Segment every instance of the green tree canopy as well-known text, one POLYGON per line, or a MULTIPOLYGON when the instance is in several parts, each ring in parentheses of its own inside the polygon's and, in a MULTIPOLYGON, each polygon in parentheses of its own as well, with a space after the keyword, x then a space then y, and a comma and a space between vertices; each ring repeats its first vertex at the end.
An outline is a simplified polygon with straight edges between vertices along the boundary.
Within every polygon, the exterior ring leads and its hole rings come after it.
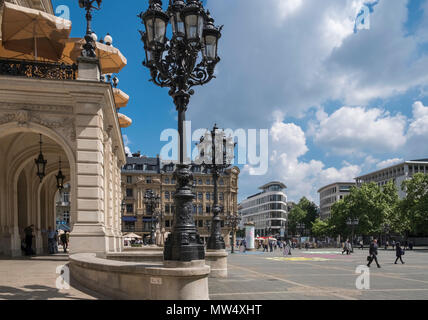
POLYGON ((413 233, 427 235, 428 233, 428 175, 418 173, 413 176, 411 180, 403 182, 402 187, 403 191, 406 191, 407 195, 400 205, 400 212, 397 218, 398 222, 404 224, 406 231, 411 230, 413 233))

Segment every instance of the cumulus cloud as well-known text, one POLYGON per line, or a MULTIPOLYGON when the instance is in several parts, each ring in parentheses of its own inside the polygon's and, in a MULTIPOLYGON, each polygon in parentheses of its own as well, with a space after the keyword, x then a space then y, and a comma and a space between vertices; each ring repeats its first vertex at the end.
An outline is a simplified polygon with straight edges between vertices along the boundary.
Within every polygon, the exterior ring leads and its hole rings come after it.
POLYGON ((373 154, 395 151, 406 143, 405 131, 406 127, 406 118, 401 115, 392 116, 384 110, 376 108, 371 109, 359 107, 342 107, 329 116, 324 116, 320 121, 314 133, 314 141, 319 145, 330 148, 336 153, 342 155, 351 154, 355 154, 359 152, 365 152, 373 154))
POLYGON ((131 149, 129 146, 131 143, 131 142, 127 135, 123 135, 123 139, 125 147, 125 153, 129 156, 133 155, 132 154, 131 149))
POLYGON ((352 181, 361 171, 361 166, 345 163, 341 168, 327 167, 322 161, 316 160, 303 161, 301 158, 307 154, 309 150, 305 134, 301 127, 293 123, 286 123, 279 119, 271 125, 270 135, 271 139, 270 162, 269 173, 261 179, 258 177, 251 177, 251 167, 247 166, 243 169, 241 176, 241 192, 247 195, 251 193, 255 193, 255 187, 273 180, 279 180, 285 183, 288 187, 287 193, 291 201, 299 201, 301 197, 305 196, 314 201, 319 202, 317 190, 323 186, 335 182, 345 182, 352 181))
POLYGON ((404 159, 395 158, 393 159, 386 160, 381 162, 376 165, 378 170, 382 169, 404 162, 404 159))
POLYGON ((418 101, 413 104, 413 119, 412 119, 407 133, 407 137, 406 152, 408 156, 416 158, 427 158, 428 154, 428 145, 427 141, 428 133, 428 107, 423 105, 423 102, 418 101))

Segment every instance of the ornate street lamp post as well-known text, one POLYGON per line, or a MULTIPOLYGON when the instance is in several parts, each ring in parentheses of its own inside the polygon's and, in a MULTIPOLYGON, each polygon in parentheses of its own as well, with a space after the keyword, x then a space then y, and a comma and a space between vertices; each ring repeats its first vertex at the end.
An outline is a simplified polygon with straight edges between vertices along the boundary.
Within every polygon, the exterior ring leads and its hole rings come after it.
POLYGON ((199 160, 203 160, 201 165, 212 173, 214 182, 214 197, 212 226, 207 246, 207 249, 214 250, 221 250, 225 249, 225 243, 221 233, 221 219, 219 215, 224 209, 219 205, 218 188, 218 180, 220 176, 226 169, 230 167, 233 157, 233 149, 230 145, 234 145, 233 141, 225 136, 224 131, 220 132, 217 126, 214 125, 213 130, 205 136, 201 137, 199 145, 202 149, 199 160))
POLYGON ((83 46, 82 56, 89 58, 96 58, 96 51, 95 53, 97 37, 93 32, 91 28, 92 14, 92 9, 100 10, 101 6, 102 0, 79 0, 79 4, 80 8, 86 9, 86 15, 87 25, 85 39, 86 43, 83 46), (97 6, 93 6, 96 1, 97 6))
POLYGON ((144 198, 144 202, 146 206, 146 209, 150 212, 151 218, 151 234, 150 238, 149 245, 153 245, 155 244, 154 240, 155 236, 155 227, 154 220, 157 219, 155 211, 158 206, 160 203, 160 197, 159 195, 155 195, 152 190, 148 190, 145 195, 144 198))
POLYGON ((350 225, 352 229, 351 242, 352 247, 352 251, 353 253, 354 241, 354 235, 355 227, 359 225, 359 219, 357 218, 354 219, 350 218, 346 222, 349 227, 350 225))
POLYGON ((184 163, 185 140, 183 126, 186 119, 185 114, 190 100, 190 96, 194 94, 192 87, 206 84, 214 78, 214 69, 220 59, 217 55, 217 46, 221 28, 214 27, 214 21, 204 9, 202 3, 198 0, 187 0, 187 4, 182 0, 171 0, 167 12, 162 11, 162 0, 150 0, 148 10, 139 15, 145 27, 145 32, 140 31, 146 54, 146 58, 143 65, 150 69, 151 81, 161 87, 170 87, 169 94, 172 98, 178 112, 179 152, 179 161, 175 173, 177 188, 174 198, 177 216, 174 220, 172 231, 165 243, 164 256, 164 261, 188 261, 205 259, 204 247, 196 228, 192 212, 194 196, 191 187, 193 177, 188 164, 184 163), (172 39, 168 41, 166 34, 168 23, 172 25, 172 39))
POLYGON ((241 221, 242 217, 237 214, 231 214, 226 217, 226 225, 230 227, 232 231, 232 239, 231 252, 232 254, 235 253, 234 250, 236 239, 236 231, 238 226, 241 221))

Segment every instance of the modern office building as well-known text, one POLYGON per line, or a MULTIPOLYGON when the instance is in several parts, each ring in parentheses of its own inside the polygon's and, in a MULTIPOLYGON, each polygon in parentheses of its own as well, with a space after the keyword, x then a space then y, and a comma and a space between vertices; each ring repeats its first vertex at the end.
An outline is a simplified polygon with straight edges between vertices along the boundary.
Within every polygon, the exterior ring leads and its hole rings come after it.
POLYGON ((390 181, 394 182, 398 190, 399 197, 402 199, 406 197, 406 192, 401 189, 403 182, 412 178, 414 174, 421 173, 428 174, 428 159, 422 159, 420 160, 416 160, 406 161, 383 169, 358 177, 355 179, 358 186, 360 186, 365 183, 369 183, 374 182, 381 186, 386 185, 390 181))
POLYGON ((284 191, 287 187, 284 183, 274 181, 276 182, 271 182, 261 187, 262 192, 253 195, 244 200, 240 205, 240 213, 242 217, 241 225, 250 222, 254 222, 255 224, 256 235, 261 236, 275 235, 283 233, 286 233, 288 217, 288 207, 287 196, 284 191))
POLYGON ((332 184, 331 184, 322 188, 318 190, 320 197, 320 216, 321 220, 328 220, 331 216, 331 208, 333 204, 340 200, 344 199, 344 197, 350 193, 351 187, 356 186, 356 183, 352 182, 337 182, 332 184))
MULTIPOLYGON (((143 237, 149 237, 152 225, 152 217, 144 203, 144 195, 149 189, 161 198, 159 210, 162 215, 157 228, 157 239, 161 238, 160 244, 166 239, 166 235, 171 231, 175 212, 174 195, 176 188, 176 182, 174 178, 175 164, 162 161, 160 157, 151 158, 135 154, 127 159, 127 163, 122 170, 122 185, 126 207, 122 220, 122 232, 133 232, 143 237)), ((198 165, 193 165, 191 169, 194 177, 193 185, 196 198, 193 204, 193 210, 196 226, 201 237, 206 241, 210 237, 209 224, 213 217, 214 183, 212 173, 198 165)), ((236 214, 238 210, 237 196, 238 192, 238 179, 240 171, 238 167, 232 167, 222 174, 218 181, 219 195, 219 204, 224 208, 221 214, 222 224, 222 233, 226 243, 228 245, 229 234, 231 230, 226 226, 226 217, 231 214, 236 214)))

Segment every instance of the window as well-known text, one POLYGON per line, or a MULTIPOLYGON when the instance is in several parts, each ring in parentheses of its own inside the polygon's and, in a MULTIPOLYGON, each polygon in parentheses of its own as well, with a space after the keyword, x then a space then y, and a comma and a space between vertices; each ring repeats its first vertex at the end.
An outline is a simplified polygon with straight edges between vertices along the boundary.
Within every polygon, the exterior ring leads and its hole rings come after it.
POLYGON ((127 176, 127 182, 128 184, 132 184, 132 176, 127 176))
POLYGON ((222 192, 220 193, 219 194, 219 200, 223 201, 224 199, 224 193, 222 192))
POLYGON ((166 220, 165 223, 165 227, 168 228, 170 227, 170 220, 166 220))
POLYGON ((200 205, 198 207, 198 214, 203 214, 203 207, 204 206, 200 205))
POLYGON ((151 184, 152 182, 152 178, 150 177, 146 177, 146 182, 147 184, 151 184))
POLYGON ((203 183, 202 179, 199 179, 198 182, 199 185, 202 185, 203 183))
POLYGON ((122 231, 129 232, 134 232, 135 230, 135 222, 131 222, 127 221, 125 222, 124 223, 124 230, 122 231))
POLYGON ((193 214, 196 214, 197 212, 197 207, 194 203, 193 208, 193 214))
POLYGON ((170 183, 170 179, 169 178, 165 178, 165 184, 169 184, 170 183))
POLYGON ((224 185, 224 179, 220 179, 219 183, 221 184, 219 185, 224 185))
POLYGON ((169 204, 165 204, 165 213, 168 214, 170 213, 170 205, 169 204))
POLYGON ((206 195, 206 200, 209 201, 211 200, 211 193, 207 192, 206 195))
POLYGON ((210 179, 207 179, 206 181, 206 185, 210 185, 210 179))
POLYGON ((169 200, 170 198, 170 194, 167 190, 165 193, 165 199, 169 200))
POLYGON ((211 207, 212 206, 208 205, 206 207, 206 213, 210 213, 211 211, 211 207))
POLYGON ((133 197, 133 189, 127 188, 126 191, 126 196, 129 197, 133 197))
POLYGON ((171 184, 175 185, 176 183, 176 181, 173 177, 171 180, 171 184))
POLYGON ((199 228, 203 228, 203 220, 198 220, 198 226, 199 228))
POLYGON ((133 205, 134 204, 127 204, 126 207, 126 212, 128 213, 132 213, 134 212, 133 205))
POLYGON ((198 200, 202 201, 203 199, 203 194, 204 193, 200 192, 198 194, 198 200))

